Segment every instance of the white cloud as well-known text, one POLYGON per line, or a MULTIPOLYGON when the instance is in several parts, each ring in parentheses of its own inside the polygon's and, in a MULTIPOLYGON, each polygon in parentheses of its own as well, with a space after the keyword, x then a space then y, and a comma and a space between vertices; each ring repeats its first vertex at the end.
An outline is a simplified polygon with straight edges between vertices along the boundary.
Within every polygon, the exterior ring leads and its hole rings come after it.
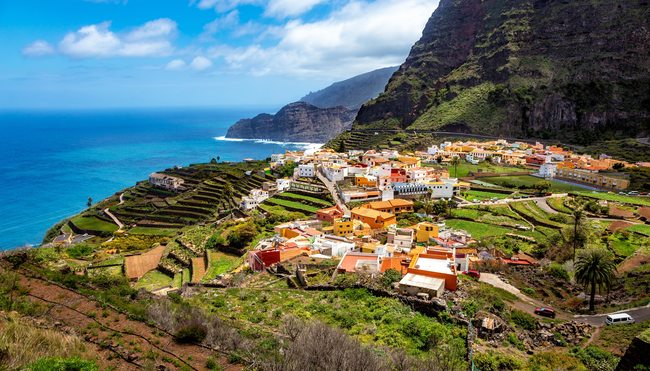
MULTIPOLYGON (((68 33, 58 44, 56 52, 72 58, 92 58, 127 57, 158 57, 170 55, 174 49, 170 41, 177 35, 177 23, 167 18, 161 18, 144 24, 127 33, 117 34, 109 30, 112 22, 109 21, 83 27, 77 31, 68 33)), ((23 54, 30 56, 39 56, 33 51, 39 48, 43 51, 49 50, 51 54, 56 50, 45 42, 40 40, 26 46, 23 50, 23 54)))
POLYGON ((168 70, 177 71, 184 70, 186 66, 186 63, 181 59, 171 60, 166 66, 165 69, 168 70))
POLYGON ((22 50, 22 55, 30 57, 42 57, 42 56, 54 54, 54 47, 46 41, 42 40, 38 40, 25 46, 22 50))
POLYGON ((326 0, 270 0, 265 10, 264 14, 268 16, 284 18, 285 17, 295 16, 303 14, 311 10, 315 5, 328 1, 326 0))
POLYGON ((215 19, 214 21, 208 23, 203 27, 204 31, 199 35, 199 41, 206 42, 212 42, 216 40, 211 36, 220 31, 226 30, 234 27, 239 24, 239 11, 235 9, 223 17, 215 19))
POLYGON ((437 6, 439 0, 404 0, 400 1, 380 0, 373 2, 353 0, 341 9, 330 13, 325 19, 311 23, 304 23, 298 20, 293 20, 286 23, 282 31, 274 30, 275 35, 281 35, 281 39, 276 46, 265 48, 259 45, 235 48, 225 45, 217 45, 208 49, 207 56, 211 58, 223 57, 230 69, 241 70, 254 75, 277 74, 307 76, 345 77, 383 67, 403 63, 412 45, 421 37, 423 29, 428 19, 437 6))
MULTIPOLYGON (((330 1, 328 0, 200 0, 196 6, 201 9, 207 9, 214 8, 216 12, 223 13, 235 9, 239 6, 244 5, 253 5, 265 7, 264 15, 268 17, 273 17, 282 18, 296 16, 303 14, 311 10, 317 4, 330 1)), ((193 5, 195 1, 192 1, 189 5, 193 5)))
POLYGON ((210 59, 200 56, 198 56, 190 63, 189 67, 194 70, 200 71, 212 67, 213 63, 210 59))

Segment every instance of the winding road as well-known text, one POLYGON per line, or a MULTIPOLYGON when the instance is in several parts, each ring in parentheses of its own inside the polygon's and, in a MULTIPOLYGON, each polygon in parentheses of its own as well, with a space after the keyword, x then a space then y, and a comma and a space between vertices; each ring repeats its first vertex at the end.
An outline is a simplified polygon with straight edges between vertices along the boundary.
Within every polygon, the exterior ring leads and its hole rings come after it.
MULTIPOLYGON (((497 275, 481 272, 480 281, 505 290, 517 296, 522 301, 510 304, 514 308, 524 311, 538 318, 546 318, 534 314, 534 309, 547 306, 546 304, 531 298, 522 293, 519 289, 514 286, 504 282, 497 275)), ((594 326, 599 327, 605 326, 605 317, 611 313, 595 315, 574 315, 556 310, 557 318, 567 320, 573 320, 577 322, 587 323, 594 326)), ((635 319, 636 324, 650 319, 650 304, 646 306, 614 312, 612 313, 627 313, 635 319)))
MULTIPOLYGON (((122 232, 124 227, 124 225, 120 222, 118 218, 113 215, 110 211, 109 208, 107 208, 103 210, 105 214, 109 216, 118 226, 118 232, 122 232)), ((120 205, 124 203, 123 197, 124 193, 122 193, 119 198, 120 202, 119 203, 120 205)))
POLYGON ((316 174, 319 180, 326 186, 328 190, 331 194, 336 203, 343 210, 345 217, 350 217, 351 214, 345 203, 341 200, 339 195, 333 182, 332 182, 323 175, 321 171, 322 167, 317 169, 316 174))

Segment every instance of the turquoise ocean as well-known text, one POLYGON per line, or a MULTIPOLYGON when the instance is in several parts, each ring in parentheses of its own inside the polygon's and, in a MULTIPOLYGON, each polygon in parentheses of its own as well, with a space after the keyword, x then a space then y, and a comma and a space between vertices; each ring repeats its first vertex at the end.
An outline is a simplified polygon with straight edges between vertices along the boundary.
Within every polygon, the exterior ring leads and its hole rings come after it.
POLYGON ((83 110, 0 110, 0 178, 3 186, 0 190, 0 250, 26 245, 38 245, 49 227, 60 220, 82 211, 88 198, 98 201, 147 178, 150 173, 174 166, 207 161, 218 156, 223 161, 240 161, 245 158, 265 159, 273 153, 315 147, 306 143, 284 143, 247 140, 229 140, 224 138, 229 126, 242 118, 250 118, 262 112, 273 113, 281 107, 244 107, 240 108, 190 108, 83 110))

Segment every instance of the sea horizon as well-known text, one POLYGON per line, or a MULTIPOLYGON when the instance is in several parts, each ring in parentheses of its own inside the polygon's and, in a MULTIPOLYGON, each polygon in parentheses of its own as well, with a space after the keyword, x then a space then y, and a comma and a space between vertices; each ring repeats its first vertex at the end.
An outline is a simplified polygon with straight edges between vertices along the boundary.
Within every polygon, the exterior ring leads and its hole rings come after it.
POLYGON ((0 250, 7 250, 26 245, 38 245, 48 229, 58 221, 76 214, 86 208, 85 203, 88 197, 97 202, 135 184, 136 181, 147 179, 150 173, 179 165, 186 166, 192 163, 207 162, 212 158, 220 157, 220 161, 238 162, 246 158, 262 159, 283 151, 320 147, 315 143, 288 143, 273 141, 225 138, 226 130, 239 119, 250 118, 260 113, 275 112, 281 107, 267 106, 249 106, 245 108, 184 107, 150 108, 44 109, 0 109, 0 127, 5 134, 0 140, 0 152, 5 160, 0 165, 0 171, 5 177, 4 202, 0 203, 0 212, 4 217, 0 222, 0 250))

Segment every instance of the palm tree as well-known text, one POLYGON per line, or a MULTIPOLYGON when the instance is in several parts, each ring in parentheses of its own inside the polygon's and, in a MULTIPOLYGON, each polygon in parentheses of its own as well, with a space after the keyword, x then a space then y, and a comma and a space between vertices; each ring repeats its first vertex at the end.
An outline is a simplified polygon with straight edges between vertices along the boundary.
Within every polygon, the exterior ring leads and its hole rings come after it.
POLYGON ((425 201, 423 206, 426 214, 429 215, 433 212, 434 202, 430 199, 429 199, 425 201))
POLYGON ((574 265, 575 269, 575 275, 576 281, 584 285, 586 290, 591 289, 591 296, 589 306, 590 311, 594 311, 594 300, 597 288, 602 292, 604 287, 608 292, 611 288, 615 277, 616 268, 615 264, 611 259, 608 253, 602 249, 592 249, 582 251, 574 265))
POLYGON ((454 166, 455 171, 454 176, 455 177, 457 178, 457 166, 462 163, 461 162, 460 158, 458 156, 454 156, 450 162, 451 165, 454 166))
POLYGON ((217 162, 221 161, 220 160, 220 156, 217 156, 217 162))
POLYGON ((231 184, 229 182, 224 185, 223 192, 224 197, 226 197, 226 199, 229 199, 233 197, 234 191, 234 190, 231 184))
POLYGON ((578 228, 582 222, 586 219, 586 215, 582 209, 576 209, 573 213, 574 222, 573 249, 573 259, 575 262, 578 240, 578 228))

